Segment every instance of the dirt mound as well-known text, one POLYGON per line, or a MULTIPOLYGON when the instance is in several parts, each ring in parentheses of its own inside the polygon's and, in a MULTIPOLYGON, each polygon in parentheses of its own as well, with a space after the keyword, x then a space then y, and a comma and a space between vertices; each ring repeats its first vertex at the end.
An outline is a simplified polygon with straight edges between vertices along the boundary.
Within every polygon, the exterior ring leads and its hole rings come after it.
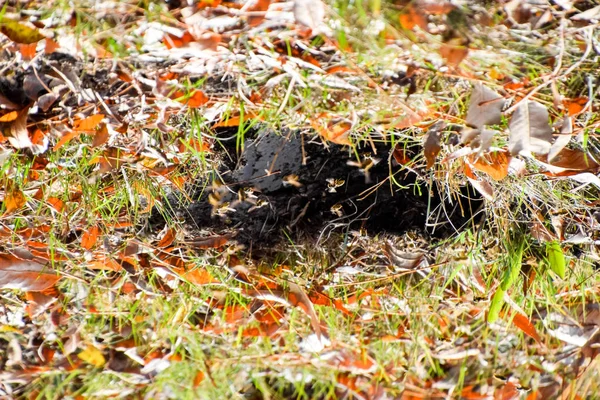
MULTIPOLYGON (((362 145, 353 149, 347 146, 331 145, 326 146, 319 140, 288 129, 278 133, 268 129, 260 129, 246 140, 243 152, 235 157, 235 138, 221 141, 222 147, 231 157, 224 163, 218 179, 212 182, 200 182, 192 196, 195 200, 192 204, 184 205, 173 196, 170 200, 172 206, 180 212, 192 229, 208 229, 217 230, 230 228, 236 232, 236 240, 244 244, 271 243, 287 236, 294 238, 299 236, 322 237, 334 230, 365 228, 371 234, 382 232, 402 233, 408 230, 420 229, 425 231, 427 210, 441 204, 440 196, 429 191, 424 183, 418 184, 416 174, 402 169, 390 155, 390 144, 382 142, 362 145), (395 183, 389 178, 394 175, 395 183)), ((460 226, 471 217, 457 212, 449 215, 453 226, 460 226)), ((444 236, 454 231, 450 226, 436 231, 437 235, 444 236)), ((477 200, 472 200, 476 203, 463 209, 476 209, 479 205, 477 200)))

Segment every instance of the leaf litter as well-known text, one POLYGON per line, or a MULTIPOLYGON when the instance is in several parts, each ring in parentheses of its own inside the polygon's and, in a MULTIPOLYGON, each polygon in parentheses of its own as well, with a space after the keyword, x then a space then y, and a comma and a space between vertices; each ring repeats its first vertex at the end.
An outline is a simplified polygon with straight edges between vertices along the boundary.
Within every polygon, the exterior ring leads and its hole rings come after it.
POLYGON ((2 235, 0 344, 3 351, 0 394, 67 397, 81 393, 106 396, 231 398, 235 397, 386 398, 517 398, 523 390, 531 400, 594 393, 597 324, 592 317, 597 303, 596 198, 598 182, 595 101, 590 91, 565 82, 590 80, 582 72, 597 68, 590 56, 595 9, 584 2, 492 2, 488 4, 419 1, 372 5, 373 25, 366 24, 353 4, 345 22, 320 1, 179 4, 175 1, 152 3, 164 15, 157 19, 125 0, 110 7, 97 3, 69 13, 33 2, 25 14, 7 5, 0 22, 3 76, 0 80, 2 235), (51 377, 75 373, 82 378, 56 387, 51 377), (262 139, 270 145, 259 145, 257 131, 271 138, 284 131, 285 140, 262 139), (511 60, 518 55, 522 64, 540 67, 529 74, 511 60), (464 111, 458 105, 470 92, 470 102, 464 111), (514 248, 517 232, 524 241, 514 248))

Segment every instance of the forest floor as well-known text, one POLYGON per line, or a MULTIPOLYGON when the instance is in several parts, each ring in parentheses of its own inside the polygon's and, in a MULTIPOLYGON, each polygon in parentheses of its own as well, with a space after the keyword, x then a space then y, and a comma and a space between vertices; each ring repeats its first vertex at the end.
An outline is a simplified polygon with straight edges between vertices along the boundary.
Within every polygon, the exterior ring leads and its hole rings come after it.
POLYGON ((598 252, 600 168, 598 89, 600 5, 588 0, 397 0, 393 2, 332 0, 169 1, 131 0, 73 2, 10 0, 0 12, 0 398, 54 399, 113 398, 166 399, 596 399, 600 384, 597 355, 600 350, 600 256, 598 252))

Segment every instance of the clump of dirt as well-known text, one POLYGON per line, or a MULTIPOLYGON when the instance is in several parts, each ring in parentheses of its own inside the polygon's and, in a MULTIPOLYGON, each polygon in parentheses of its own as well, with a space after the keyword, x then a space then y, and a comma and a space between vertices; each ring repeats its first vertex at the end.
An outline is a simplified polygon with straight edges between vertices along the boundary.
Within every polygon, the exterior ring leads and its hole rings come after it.
MULTIPOLYGON (((233 157, 223 164, 219 182, 201 182, 193 195, 195 201, 188 205, 178 205, 174 195, 170 200, 192 229, 234 230, 238 242, 256 247, 269 245, 287 236, 294 238, 324 236, 333 230, 365 228, 371 235, 382 232, 401 233, 415 229, 424 231, 428 209, 441 203, 440 195, 429 192, 423 182, 419 185, 415 174, 402 169, 390 155, 390 144, 382 142, 368 143, 356 148, 330 144, 326 146, 319 139, 291 130, 275 131, 263 128, 246 140, 243 152, 235 158, 235 138, 221 141, 222 147, 233 157), (389 178, 394 175, 395 185, 389 178)), ((472 216, 457 212, 448 216, 454 226, 460 226, 472 216)), ((445 236, 454 231, 450 227, 436 230, 436 235, 445 236)), ((472 204, 465 210, 476 209, 479 204, 472 204)))

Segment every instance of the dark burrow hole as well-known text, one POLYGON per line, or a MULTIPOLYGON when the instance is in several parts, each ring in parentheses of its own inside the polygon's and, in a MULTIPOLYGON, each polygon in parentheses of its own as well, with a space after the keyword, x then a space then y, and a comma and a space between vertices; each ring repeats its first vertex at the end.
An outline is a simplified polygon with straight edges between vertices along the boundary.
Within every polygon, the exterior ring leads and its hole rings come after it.
MULTIPOLYGON (((445 203, 436 187, 431 189, 412 172, 396 162, 391 154, 391 144, 380 141, 368 141, 355 148, 332 144, 325 145, 317 138, 289 130, 278 132, 265 128, 258 128, 245 135, 244 151, 236 156, 236 129, 224 129, 218 132, 220 143, 214 150, 223 154, 219 175, 221 183, 199 182, 187 193, 194 201, 190 204, 174 193, 168 197, 169 207, 185 220, 191 231, 210 230, 218 233, 233 231, 238 242, 256 249, 274 244, 282 240, 313 239, 322 238, 332 232, 363 228, 372 235, 384 232, 396 234, 417 230, 429 237, 444 238, 453 234, 473 218, 480 219, 483 213, 477 212, 482 204, 482 198, 469 187, 463 187, 459 202, 445 203), (445 211, 440 214, 435 229, 426 227, 428 210, 437 210, 441 204, 445 211), (396 182, 392 184, 391 174, 396 182)), ((164 219, 155 210, 150 224, 158 228, 164 224, 164 219)), ((415 157, 421 149, 420 144, 404 150, 409 157, 415 157)))

